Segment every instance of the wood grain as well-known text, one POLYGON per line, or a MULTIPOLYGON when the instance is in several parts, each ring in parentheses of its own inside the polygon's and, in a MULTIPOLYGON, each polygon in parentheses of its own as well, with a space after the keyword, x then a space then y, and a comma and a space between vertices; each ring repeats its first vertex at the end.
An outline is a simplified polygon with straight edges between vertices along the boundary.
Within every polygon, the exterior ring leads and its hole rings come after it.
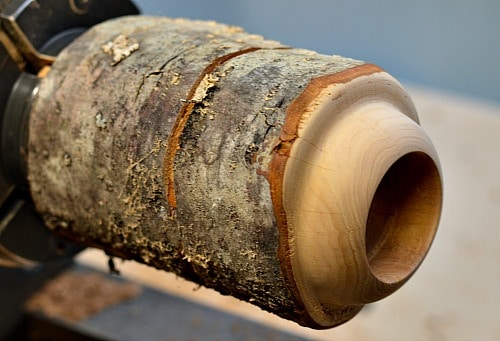
POLYGON ((407 280, 423 259, 432 241, 439 218, 441 203, 441 185, 438 158, 430 140, 415 121, 416 113, 395 80, 382 71, 343 82, 325 86, 304 111, 306 115, 298 124, 296 138, 286 163, 282 186, 283 210, 287 220, 288 241, 285 264, 290 267, 298 291, 314 320, 321 325, 331 323, 333 316, 353 316, 363 304, 378 300, 393 292, 407 280))
POLYGON ((252 303, 275 314, 313 328, 328 328, 348 321, 365 304, 389 295, 405 282, 422 261, 436 229, 441 197, 440 171, 435 150, 418 124, 413 105, 397 81, 378 67, 344 57, 320 55, 306 50, 292 49, 247 33, 238 28, 215 23, 151 17, 127 17, 97 25, 64 50, 42 82, 31 113, 28 156, 30 188, 37 208, 53 232, 123 258, 132 259, 171 272, 195 282, 252 303), (135 44, 118 64, 103 48, 118 38, 135 44))

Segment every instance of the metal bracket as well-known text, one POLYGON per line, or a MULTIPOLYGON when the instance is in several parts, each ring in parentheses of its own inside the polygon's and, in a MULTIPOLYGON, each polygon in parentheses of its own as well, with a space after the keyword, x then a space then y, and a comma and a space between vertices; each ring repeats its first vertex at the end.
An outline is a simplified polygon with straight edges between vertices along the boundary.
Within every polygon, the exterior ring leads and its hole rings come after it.
POLYGON ((21 27, 22 22, 18 21, 30 8, 36 2, 32 1, 25 1, 21 0, 11 2, 0 15, 0 40, 4 45, 11 58, 16 62, 20 70, 24 70, 28 64, 37 72, 45 66, 49 66, 55 61, 55 57, 41 53, 37 50, 21 27))
POLYGON ((0 264, 24 266, 32 264, 32 260, 41 262, 58 257, 71 257, 79 250, 67 242, 59 241, 59 247, 55 249, 49 244, 53 243, 53 239, 34 209, 28 189, 26 158, 27 158, 27 130, 31 103, 36 94, 40 79, 55 60, 61 50, 89 28, 106 20, 125 15, 139 14, 138 8, 129 0, 0 0, 0 184, 0 264), (67 243, 65 251, 61 252, 61 246, 67 243), (30 238, 36 235, 41 238, 30 238), (28 250, 39 250, 35 253, 28 250))

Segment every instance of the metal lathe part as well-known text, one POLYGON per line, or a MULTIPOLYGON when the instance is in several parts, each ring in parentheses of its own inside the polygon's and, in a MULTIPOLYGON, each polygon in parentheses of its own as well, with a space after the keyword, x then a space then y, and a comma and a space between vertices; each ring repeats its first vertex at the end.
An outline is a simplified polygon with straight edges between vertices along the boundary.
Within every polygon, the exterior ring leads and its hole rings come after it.
POLYGON ((26 176, 26 142, 28 117, 32 99, 38 89, 38 80, 42 75, 43 69, 50 66, 60 51, 89 28, 103 21, 120 16, 138 14, 136 6, 130 0, 65 0, 0 0, 0 234, 0 266, 25 266, 48 261, 62 257, 70 257, 82 249, 50 234, 34 209, 28 189, 29 185, 26 176))

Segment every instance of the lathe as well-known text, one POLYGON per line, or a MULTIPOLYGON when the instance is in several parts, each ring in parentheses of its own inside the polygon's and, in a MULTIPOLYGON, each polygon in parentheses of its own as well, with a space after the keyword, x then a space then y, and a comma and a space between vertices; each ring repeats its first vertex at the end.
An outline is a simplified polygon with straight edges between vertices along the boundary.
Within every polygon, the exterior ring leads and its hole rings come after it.
MULTIPOLYGON (((249 302, 282 317, 314 329, 331 328, 352 319, 365 305, 386 297, 403 285, 420 266, 432 242, 440 217, 442 189, 439 159, 429 138, 420 127, 414 106, 399 82, 378 66, 351 59, 296 49, 249 34, 236 27, 210 22, 142 16, 130 1, 53 0, 39 1, 0 1, 1 19, 0 44, 0 119, 0 265, 4 266, 1 281, 24 268, 45 267, 43 279, 63 267, 84 247, 98 247, 111 256, 134 260, 173 273, 199 284, 249 302)), ((16 291, 12 286, 1 290, 16 291)))

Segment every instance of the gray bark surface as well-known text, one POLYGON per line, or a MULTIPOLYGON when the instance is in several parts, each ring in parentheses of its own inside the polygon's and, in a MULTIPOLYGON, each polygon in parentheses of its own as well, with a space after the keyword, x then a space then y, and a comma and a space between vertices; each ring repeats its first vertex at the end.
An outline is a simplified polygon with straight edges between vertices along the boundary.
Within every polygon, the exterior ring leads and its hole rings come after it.
POLYGON ((29 141, 29 178, 33 198, 47 225, 57 233, 84 244, 100 248, 112 255, 135 260, 172 272, 203 285, 252 303, 264 309, 304 325, 314 326, 282 270, 277 252, 280 240, 269 184, 269 166, 274 149, 278 143, 289 105, 303 92, 312 79, 346 70, 363 63, 336 56, 323 56, 306 50, 288 49, 275 42, 265 41, 233 27, 212 23, 144 17, 129 17, 108 22, 95 27, 77 40, 59 56, 51 71, 43 80, 31 114, 29 141), (119 35, 126 37, 125 53, 114 60, 107 46, 119 35))

